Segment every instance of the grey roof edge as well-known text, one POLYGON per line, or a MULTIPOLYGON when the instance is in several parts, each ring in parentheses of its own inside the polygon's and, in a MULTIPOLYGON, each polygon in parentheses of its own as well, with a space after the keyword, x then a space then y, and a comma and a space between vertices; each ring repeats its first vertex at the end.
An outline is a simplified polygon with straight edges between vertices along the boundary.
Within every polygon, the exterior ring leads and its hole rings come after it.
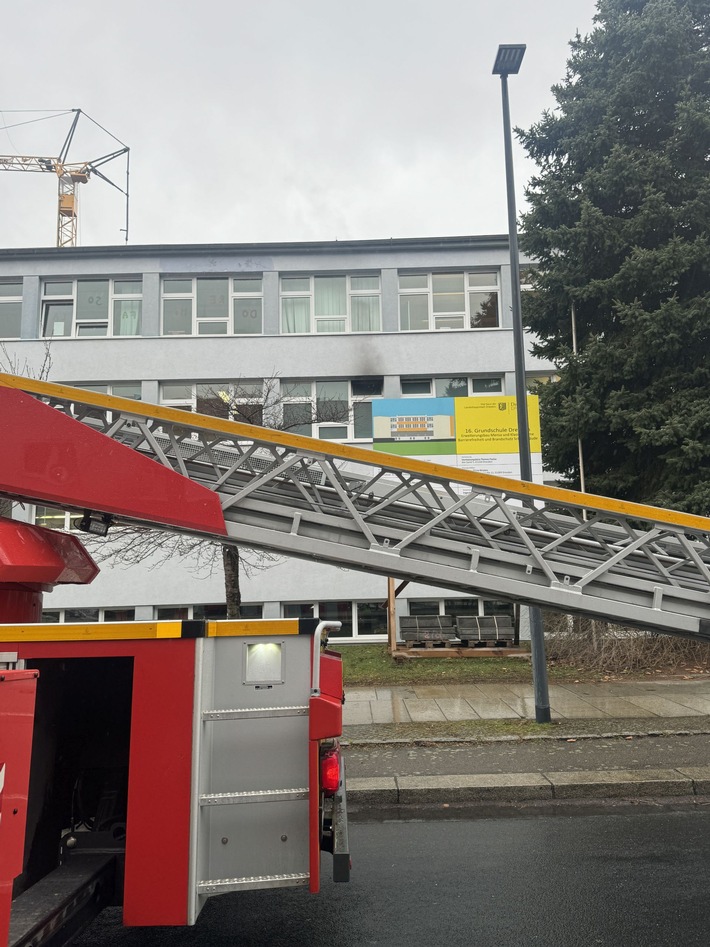
POLYGON ((421 249, 463 249, 508 248, 508 234, 427 237, 381 238, 374 239, 245 243, 110 245, 106 246, 5 248, 0 249, 0 259, 27 258, 68 258, 120 256, 143 256, 156 255, 167 256, 187 254, 204 255, 239 253, 282 253, 311 251, 326 252, 421 249))

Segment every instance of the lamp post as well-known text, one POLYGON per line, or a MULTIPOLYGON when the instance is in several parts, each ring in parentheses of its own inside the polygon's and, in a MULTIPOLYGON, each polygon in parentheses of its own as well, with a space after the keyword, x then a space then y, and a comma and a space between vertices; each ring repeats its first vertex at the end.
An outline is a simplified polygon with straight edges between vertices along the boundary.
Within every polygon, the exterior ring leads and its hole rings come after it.
MULTIPOLYGON (((518 428, 518 439, 521 479, 532 482, 532 463, 530 447, 525 366, 525 347, 521 308, 520 276, 512 150, 512 139, 507 80, 509 74, 518 74, 526 48, 524 44, 499 46, 492 73, 501 77, 505 154, 512 306, 516 401, 518 428)), ((532 670, 535 706, 535 718, 538 723, 549 723, 551 719, 541 610, 536 606, 529 606, 532 670)))

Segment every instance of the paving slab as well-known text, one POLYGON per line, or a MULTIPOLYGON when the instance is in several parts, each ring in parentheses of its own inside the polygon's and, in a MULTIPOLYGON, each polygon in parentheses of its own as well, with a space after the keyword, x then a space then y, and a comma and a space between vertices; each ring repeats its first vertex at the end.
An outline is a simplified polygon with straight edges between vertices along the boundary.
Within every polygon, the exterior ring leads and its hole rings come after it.
POLYGON ((704 715, 699 711, 695 710, 680 704, 675 701, 665 697, 637 695, 628 698, 630 702, 637 705, 645 710, 648 714, 666 718, 678 717, 699 716, 704 715))
POLYGON ((520 719, 520 715, 506 702, 501 699, 481 697, 479 698, 468 696, 467 701, 479 718, 492 720, 499 719, 520 719))
POLYGON ((404 704, 413 722, 423 722, 444 721, 446 718, 434 699, 405 699, 404 704))
POLYGON ((375 724, 408 723, 412 722, 412 718, 407 709, 404 699, 392 699, 387 701, 382 700, 374 701, 369 704, 373 723, 375 724))
POLYGON ((470 702, 462 698, 440 698, 435 701, 447 720, 460 720, 479 719, 478 715, 470 702))

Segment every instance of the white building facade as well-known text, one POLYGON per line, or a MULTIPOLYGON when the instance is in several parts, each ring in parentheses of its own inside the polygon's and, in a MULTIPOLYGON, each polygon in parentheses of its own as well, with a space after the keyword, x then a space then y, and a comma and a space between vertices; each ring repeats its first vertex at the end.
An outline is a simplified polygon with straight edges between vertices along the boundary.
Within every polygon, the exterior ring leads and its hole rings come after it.
MULTIPOLYGON (((296 433, 367 447, 373 444, 373 405, 380 399, 417 399, 414 430, 434 431, 432 418, 422 412, 422 399, 515 395, 515 386, 508 236, 481 236, 280 244, 61 248, 0 251, 0 340, 4 370, 37 372, 48 348, 51 365, 49 380, 151 402, 279 426, 296 433)), ((224 617, 224 590, 219 551, 212 569, 197 570, 191 557, 160 561, 154 568, 107 563, 91 586, 59 588, 44 598, 47 621, 224 617)), ((343 621, 343 637, 376 641, 386 634, 385 578, 292 559, 267 563, 246 553, 258 563, 241 577, 245 617, 315 616, 343 621)), ((481 614, 508 610, 508 605, 458 596, 446 590, 411 583, 398 596, 398 614, 481 614)), ((47 508, 17 509, 13 515, 46 525, 70 527, 69 517, 47 508)), ((528 358, 527 380, 551 377, 554 366, 528 358)))

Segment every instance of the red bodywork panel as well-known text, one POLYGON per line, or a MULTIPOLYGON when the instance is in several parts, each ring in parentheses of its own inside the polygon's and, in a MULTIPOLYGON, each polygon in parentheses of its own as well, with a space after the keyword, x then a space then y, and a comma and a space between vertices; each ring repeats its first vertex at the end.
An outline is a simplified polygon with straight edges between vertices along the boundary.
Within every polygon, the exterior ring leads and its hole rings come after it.
POLYGON ((0 671, 0 945, 8 943, 11 906, 14 879, 22 872, 28 797, 28 789, 32 743, 37 676, 37 671, 0 671))
POLYGON ((226 535, 226 528, 218 496, 210 490, 66 416, 56 409, 17 389, 0 387, 0 443, 6 445, 0 464, 0 493, 10 497, 62 507, 110 513, 136 520, 220 536, 226 535))
MULTIPOLYGON (((78 538, 72 535, 0 517, 0 583, 29 583, 36 586, 52 587, 57 584, 88 584, 98 575, 99 569, 78 538)), ((11 622, 4 612, 0 612, 3 622, 11 622)))
POLYGON ((190 639, 146 640, 2 644, 5 649, 17 650, 20 659, 133 657, 133 675, 123 918, 126 925, 186 925, 189 888, 189 864, 195 641, 190 639))

